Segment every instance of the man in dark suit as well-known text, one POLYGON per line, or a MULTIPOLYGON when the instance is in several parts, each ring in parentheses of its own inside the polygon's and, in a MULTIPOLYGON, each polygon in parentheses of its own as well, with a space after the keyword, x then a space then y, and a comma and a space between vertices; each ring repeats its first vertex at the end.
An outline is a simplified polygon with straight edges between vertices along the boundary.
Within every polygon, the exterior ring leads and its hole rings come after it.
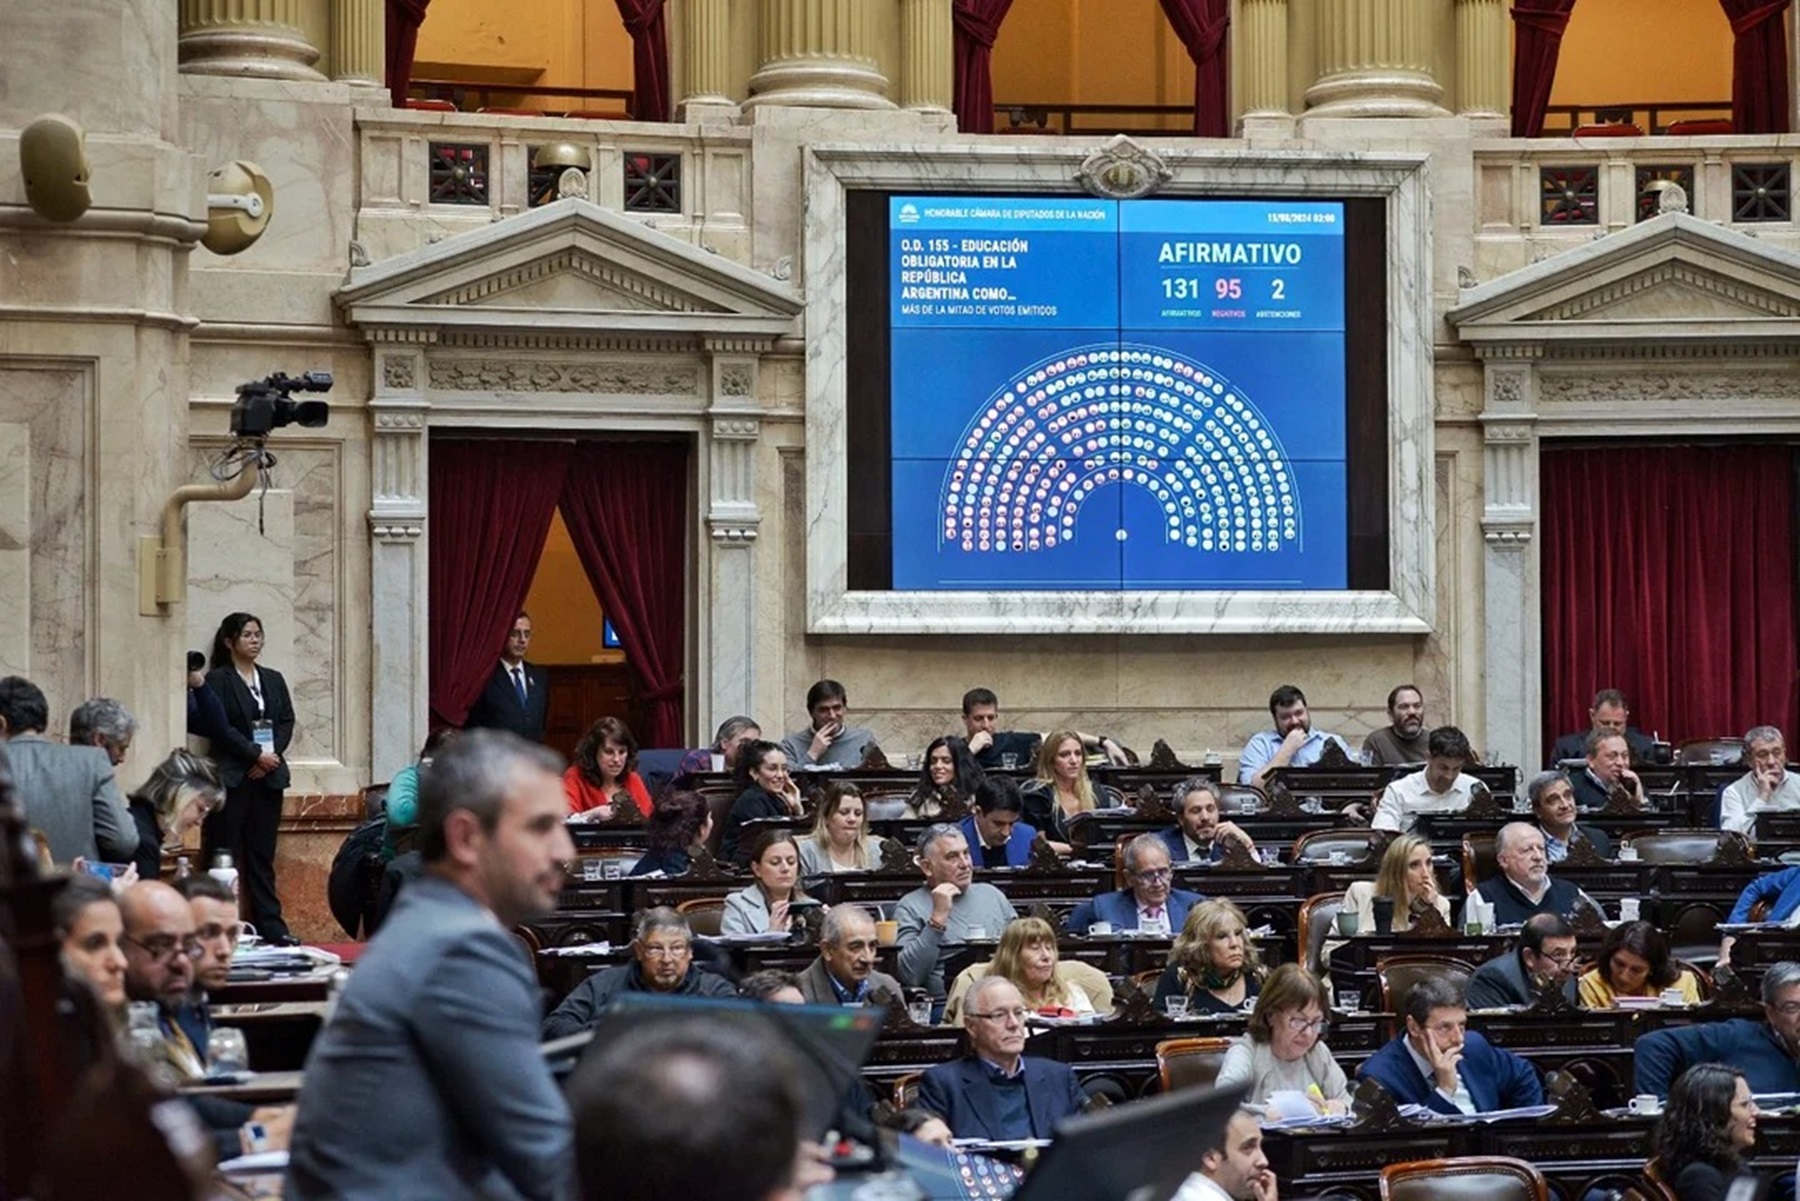
POLYGON ((1544 837, 1548 862, 1554 865, 1566 858, 1572 846, 1578 842, 1586 842, 1601 858, 1611 860, 1616 852, 1610 837, 1598 826, 1578 826, 1576 822, 1578 808, 1570 780, 1561 770, 1541 772, 1527 784, 1527 796, 1544 837))
POLYGON ((997 776, 984 779, 971 799, 970 812, 960 824, 976 867, 1023 867, 1029 864, 1032 845, 1038 833, 1037 829, 1022 819, 1024 803, 1018 784, 1008 777, 997 776))
POLYGON ((1081 902, 1068 918, 1068 931, 1073 934, 1087 934, 1096 921, 1108 922, 1114 930, 1156 930, 1168 936, 1180 932, 1191 907, 1204 899, 1200 894, 1174 888, 1170 859, 1163 839, 1156 833, 1144 833, 1125 845, 1124 856, 1128 887, 1081 902))
POLYGON ((1554 744, 1546 767, 1556 767, 1566 761, 1587 758, 1585 743, 1590 732, 1601 731, 1617 734, 1626 739, 1632 760, 1646 763, 1654 744, 1651 738, 1629 725, 1629 709, 1623 693, 1616 689, 1600 689, 1595 695, 1589 712, 1590 730, 1561 735, 1554 744))
POLYGON ((879 943, 874 919, 859 905, 841 904, 832 907, 825 913, 820 930, 820 956, 799 975, 798 984, 803 1000, 810 1004, 839 1005, 863 1005, 873 1003, 875 993, 883 992, 904 1000, 904 991, 898 980, 875 969, 879 943))
POLYGON ((1081 1111, 1082 1097, 1072 1070, 1062 1063, 1023 1056, 1027 1010, 1017 987, 1003 977, 988 974, 971 986, 963 1011, 973 1054, 930 1068, 921 1077, 917 1106, 942 1118, 956 1137, 996 1140, 1051 1137, 1057 1124, 1081 1111))
POLYGON ((1532 1004, 1542 990, 1556 986, 1571 1005, 1577 1004, 1577 989, 1574 971, 1577 940, 1571 925, 1558 914, 1538 914, 1525 922, 1516 951, 1487 961, 1476 970, 1467 987, 1467 1002, 1471 1008, 1483 1009, 1532 1004))
POLYGON ((1646 801, 1641 779, 1630 769, 1631 754, 1625 736, 1611 731, 1595 729, 1587 735, 1584 744, 1586 766, 1570 780, 1577 809, 1588 811, 1603 808, 1609 801, 1613 790, 1618 789, 1634 797, 1641 807, 1646 801))
POLYGON ((507 636, 504 648, 480 695, 470 709, 464 723, 464 729, 483 728, 508 730, 531 742, 542 742, 547 716, 548 674, 546 669, 524 661, 532 636, 532 623, 528 613, 519 611, 507 636))
POLYGON ((403 889, 391 914, 362 957, 307 1059, 284 1194, 291 1201, 355 1197, 403 1198, 501 1196, 557 1201, 571 1192, 572 1131, 569 1111, 538 1048, 538 981, 509 931, 524 919, 554 910, 573 848, 562 819, 566 811, 559 756, 503 732, 474 730, 446 743, 420 781, 418 844, 426 874, 403 889))
POLYGON ((1226 842, 1237 842, 1253 856, 1257 851, 1249 834, 1232 822, 1220 820, 1220 793, 1217 785, 1203 777, 1191 777, 1176 786, 1172 800, 1177 816, 1177 826, 1159 832, 1173 863, 1206 861, 1215 862, 1222 857, 1226 842))
POLYGON ((23 808, 27 825, 44 833, 55 862, 65 865, 76 858, 117 863, 130 862, 137 849, 139 832, 116 786, 112 761, 105 750, 97 746, 70 746, 52 742, 44 735, 48 720, 47 699, 37 686, 20 676, 0 678, 0 736, 5 737, 16 795, 23 808))
POLYGON ((1482 1035, 1467 1030, 1467 1010, 1461 989, 1447 979, 1430 977, 1413 986, 1405 1002, 1406 1029, 1357 1068, 1358 1079, 1375 1079, 1402 1104, 1421 1104, 1446 1115, 1483 1113, 1543 1103, 1542 1086, 1533 1068, 1520 1057, 1490 1044, 1482 1035))

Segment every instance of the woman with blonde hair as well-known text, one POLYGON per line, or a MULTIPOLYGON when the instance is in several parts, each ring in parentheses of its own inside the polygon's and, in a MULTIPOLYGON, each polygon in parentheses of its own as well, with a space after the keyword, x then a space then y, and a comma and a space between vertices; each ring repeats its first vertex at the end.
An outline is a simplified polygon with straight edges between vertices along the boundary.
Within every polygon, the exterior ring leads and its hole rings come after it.
POLYGON ((820 792, 811 835, 799 843, 798 851, 801 874, 807 878, 835 873, 873 870, 881 864, 878 840, 869 837, 865 820, 865 805, 860 791, 852 784, 834 780, 826 783, 820 792))
POLYGON ((1070 853, 1067 820, 1079 813, 1123 806, 1123 798, 1115 788, 1092 782, 1086 767, 1086 747, 1082 734, 1072 729, 1061 729, 1052 732, 1041 741, 1036 766, 1036 778, 1022 788, 1026 821, 1043 833, 1060 855, 1070 853))
POLYGON ((1203 1013, 1231 1013, 1258 995, 1262 966, 1256 947, 1248 935, 1246 915, 1230 900, 1215 898, 1194 905, 1172 947, 1167 966, 1159 980, 1153 1002, 1160 1010, 1169 996, 1186 997, 1191 1011, 1203 1013))
POLYGON ((1392 929, 1397 932, 1408 930, 1425 908, 1435 908, 1446 923, 1450 922, 1450 901, 1438 890, 1430 841, 1418 834, 1400 834, 1389 844, 1381 860, 1375 881, 1354 881, 1345 892, 1344 909, 1357 912, 1360 931, 1371 932, 1375 929, 1374 902, 1378 896, 1393 901, 1392 929))
POLYGON ((1028 1009, 1047 1017, 1080 1017, 1111 1009, 1112 991, 1103 973, 1087 964, 1059 959, 1056 929, 1039 917, 1016 918, 1003 929, 993 960, 972 965, 957 976, 946 1003, 946 1022, 962 1025, 962 1001, 975 982, 986 975, 1000 975, 1016 985, 1028 1009))
POLYGON ((218 770, 211 760, 184 749, 173 750, 128 799, 128 807, 139 832, 139 847, 134 857, 139 879, 156 881, 161 875, 161 860, 165 844, 178 847, 190 832, 200 827, 204 819, 224 806, 225 792, 218 770))

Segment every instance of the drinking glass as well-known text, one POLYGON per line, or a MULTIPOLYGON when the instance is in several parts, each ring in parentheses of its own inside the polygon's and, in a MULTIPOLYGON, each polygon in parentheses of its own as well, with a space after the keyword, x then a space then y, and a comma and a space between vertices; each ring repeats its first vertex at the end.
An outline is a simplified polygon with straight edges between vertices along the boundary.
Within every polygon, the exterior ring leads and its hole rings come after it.
POLYGON ((209 1074, 217 1076, 245 1073, 249 1071, 249 1059, 247 1043, 243 1031, 234 1027, 219 1027, 212 1030, 208 1036, 206 1053, 209 1074))
POLYGON ((1184 996, 1167 996, 1165 1000, 1165 1010, 1169 1020, 1182 1020, 1188 1015, 1189 1003, 1188 998, 1184 996))

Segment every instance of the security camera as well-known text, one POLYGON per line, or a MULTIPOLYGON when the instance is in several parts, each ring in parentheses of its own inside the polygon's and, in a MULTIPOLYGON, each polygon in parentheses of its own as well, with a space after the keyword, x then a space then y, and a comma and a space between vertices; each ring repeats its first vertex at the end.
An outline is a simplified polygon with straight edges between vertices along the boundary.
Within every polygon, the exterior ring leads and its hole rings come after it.
POLYGON ((21 132, 19 144, 20 162, 27 200, 31 208, 46 220, 62 223, 72 222, 85 213, 91 204, 89 188, 90 170, 85 151, 83 129, 69 118, 51 113, 33 121, 21 132))
POLYGON ((261 380, 240 384, 236 390, 238 397, 231 410, 231 431, 234 437, 247 440, 263 440, 275 429, 294 424, 309 428, 324 427, 330 414, 325 401, 295 401, 291 394, 295 392, 327 392, 334 385, 331 373, 314 371, 295 378, 277 372, 261 380))
POLYGON ((217 168, 208 175, 208 227, 201 244, 216 254, 231 255, 245 250, 261 236, 273 215, 274 188, 266 173, 254 163, 238 160, 217 168))

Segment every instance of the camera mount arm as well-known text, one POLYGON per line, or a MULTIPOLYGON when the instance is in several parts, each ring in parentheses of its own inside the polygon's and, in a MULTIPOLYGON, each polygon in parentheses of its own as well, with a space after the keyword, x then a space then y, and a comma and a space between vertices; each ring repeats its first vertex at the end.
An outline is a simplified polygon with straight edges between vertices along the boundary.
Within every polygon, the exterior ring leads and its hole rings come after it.
POLYGON ((161 534, 140 535, 138 550, 139 609, 141 616, 163 615, 169 606, 185 600, 187 577, 187 545, 182 523, 182 512, 192 502, 228 502, 248 497, 266 468, 267 454, 261 440, 249 444, 250 456, 240 473, 228 480, 210 484, 188 484, 177 488, 165 501, 161 517, 161 534))

